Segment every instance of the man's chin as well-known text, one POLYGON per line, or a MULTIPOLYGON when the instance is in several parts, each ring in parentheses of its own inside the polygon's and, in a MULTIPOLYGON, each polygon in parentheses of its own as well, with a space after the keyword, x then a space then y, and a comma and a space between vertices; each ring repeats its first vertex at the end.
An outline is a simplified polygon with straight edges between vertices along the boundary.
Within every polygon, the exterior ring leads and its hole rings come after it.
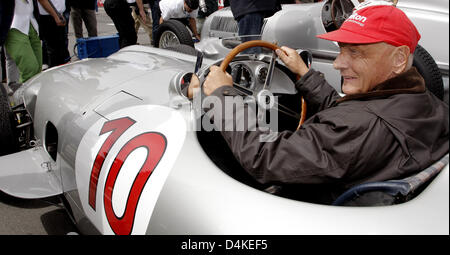
POLYGON ((342 93, 343 93, 347 95, 356 94, 361 93, 360 88, 361 87, 357 85, 356 82, 345 82, 344 80, 344 84, 342 86, 342 93))

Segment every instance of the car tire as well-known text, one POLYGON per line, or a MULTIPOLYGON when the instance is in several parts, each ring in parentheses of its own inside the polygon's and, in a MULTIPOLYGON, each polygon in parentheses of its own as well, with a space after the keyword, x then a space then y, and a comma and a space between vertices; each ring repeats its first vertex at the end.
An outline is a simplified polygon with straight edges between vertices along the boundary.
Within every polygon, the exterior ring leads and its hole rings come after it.
POLYGON ((180 53, 183 53, 188 55, 197 56, 197 52, 195 48, 191 46, 183 44, 178 45, 170 46, 166 48, 165 49, 173 51, 180 53))
POLYGON ((432 57, 424 48, 419 45, 418 44, 414 53, 414 57, 413 66, 415 66, 424 79, 427 89, 440 99, 443 100, 444 96, 444 87, 443 82, 442 75, 436 63, 432 57))
POLYGON ((161 44, 161 37, 167 33, 170 33, 178 39, 179 44, 183 44, 188 45, 192 47, 194 47, 194 42, 193 42, 191 34, 188 29, 184 24, 177 20, 167 20, 169 21, 164 21, 159 27, 157 32, 155 36, 156 37, 154 41, 155 43, 155 47, 162 48, 166 48, 167 46, 161 44))
POLYGON ((13 113, 10 106, 6 90, 2 84, 0 84, 0 156, 1 156, 13 153, 18 150, 18 143, 16 139, 16 136, 14 132, 13 119, 13 113))

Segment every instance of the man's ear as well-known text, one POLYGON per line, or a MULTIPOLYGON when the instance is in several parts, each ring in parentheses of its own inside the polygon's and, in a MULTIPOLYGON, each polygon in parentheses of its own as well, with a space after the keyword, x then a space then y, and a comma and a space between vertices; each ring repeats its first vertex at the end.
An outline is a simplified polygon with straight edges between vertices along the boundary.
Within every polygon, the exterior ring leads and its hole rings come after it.
POLYGON ((410 53, 410 50, 408 46, 404 45, 402 46, 396 47, 393 54, 393 72, 397 75, 407 70, 410 53))

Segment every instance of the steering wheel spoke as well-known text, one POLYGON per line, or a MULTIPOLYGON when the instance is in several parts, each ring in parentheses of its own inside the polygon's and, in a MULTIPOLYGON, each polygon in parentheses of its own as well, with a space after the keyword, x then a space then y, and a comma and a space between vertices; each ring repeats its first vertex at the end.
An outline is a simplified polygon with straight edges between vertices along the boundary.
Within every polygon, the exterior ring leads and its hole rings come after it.
POLYGON ((275 68, 275 64, 277 57, 275 51, 273 51, 267 74, 264 85, 263 90, 266 90, 270 88, 270 84, 272 80, 275 68))

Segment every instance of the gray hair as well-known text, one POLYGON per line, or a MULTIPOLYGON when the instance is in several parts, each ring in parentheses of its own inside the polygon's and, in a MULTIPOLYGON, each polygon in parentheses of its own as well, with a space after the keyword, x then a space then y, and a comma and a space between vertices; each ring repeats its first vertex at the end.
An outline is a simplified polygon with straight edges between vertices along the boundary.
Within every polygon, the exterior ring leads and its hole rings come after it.
POLYGON ((410 69, 412 67, 414 59, 414 53, 410 54, 410 55, 408 59, 408 62, 406 68, 406 70, 410 69))

